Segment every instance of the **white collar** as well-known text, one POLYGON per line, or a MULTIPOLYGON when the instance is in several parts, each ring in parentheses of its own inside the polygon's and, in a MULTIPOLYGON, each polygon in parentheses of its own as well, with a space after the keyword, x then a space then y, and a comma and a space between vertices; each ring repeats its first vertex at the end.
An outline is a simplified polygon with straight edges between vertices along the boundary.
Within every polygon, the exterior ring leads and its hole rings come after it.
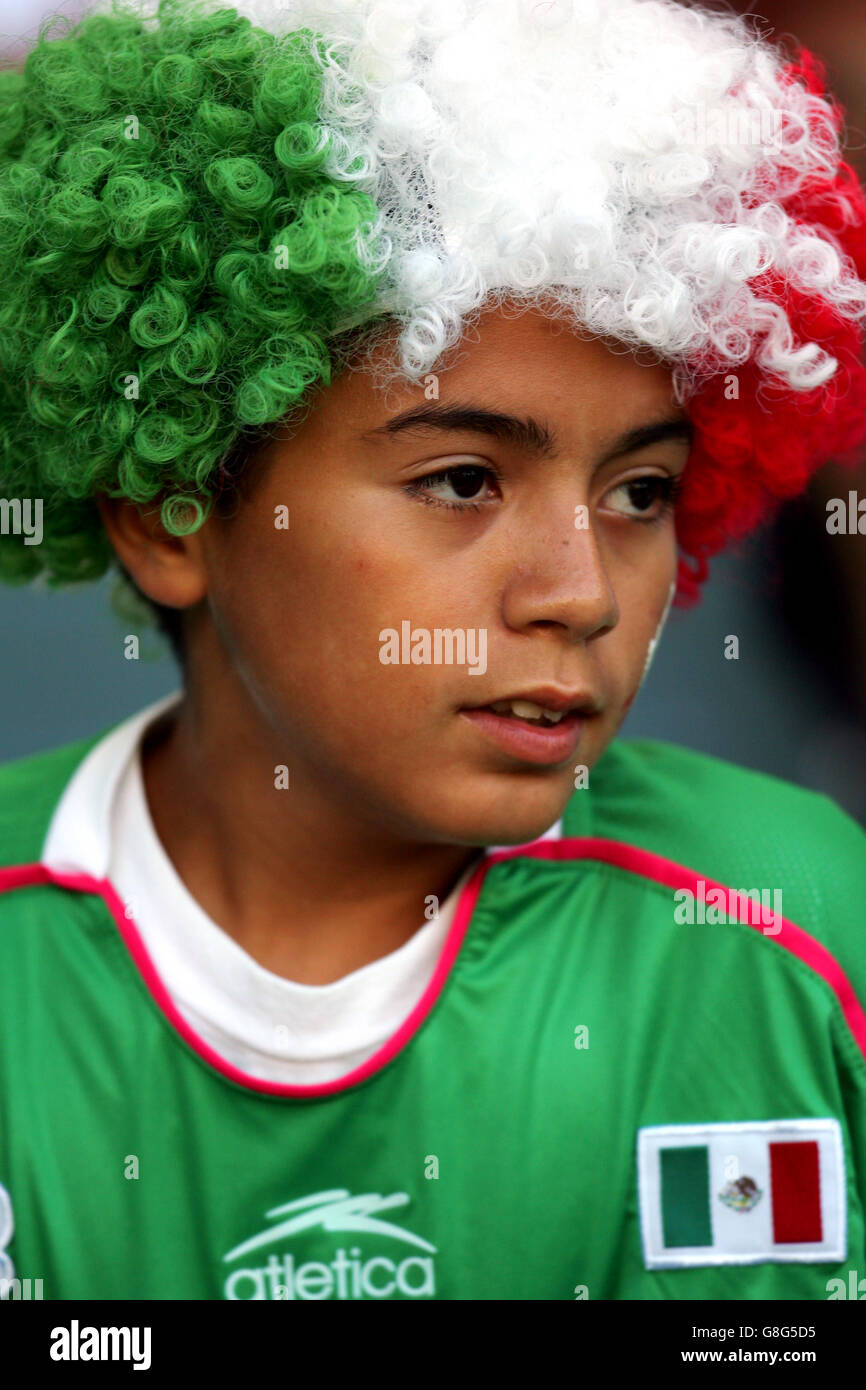
POLYGON ((43 863, 56 872, 88 874, 98 880, 108 879, 125 906, 153 970, 195 1039, 251 1079, 293 1085, 311 1085, 338 1080, 372 1057, 400 1028, 429 985, 449 933, 460 896, 478 861, 469 867, 439 909, 438 917, 424 923, 396 950, 326 985, 310 986, 288 980, 265 969, 210 918, 188 891, 158 838, 149 813, 140 765, 140 743, 147 726, 182 697, 178 692, 147 707, 111 731, 90 750, 70 780, 55 811, 43 846, 43 863))
POLYGON ((49 824, 40 859, 51 869, 59 872, 86 873, 98 879, 107 877, 111 851, 111 814, 118 783, 126 765, 127 758, 137 746, 147 726, 161 714, 182 699, 183 691, 179 690, 153 703, 125 720, 103 737, 90 751, 76 769, 66 786, 49 824))

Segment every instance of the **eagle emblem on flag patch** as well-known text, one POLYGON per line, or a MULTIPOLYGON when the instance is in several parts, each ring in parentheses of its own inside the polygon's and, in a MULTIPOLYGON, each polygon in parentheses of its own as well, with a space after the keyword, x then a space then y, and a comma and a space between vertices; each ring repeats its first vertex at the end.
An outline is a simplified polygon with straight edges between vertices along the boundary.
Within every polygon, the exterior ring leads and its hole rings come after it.
POLYGON ((644 1265, 648 1269, 773 1262, 833 1262, 845 1259, 847 1218, 844 1155, 841 1128, 837 1119, 822 1118, 747 1122, 650 1126, 639 1129, 637 1139, 638 1186, 644 1265))
POLYGON ((728 1183, 726 1187, 718 1194, 720 1200, 733 1209, 739 1211, 750 1211, 757 1203, 763 1194, 752 1178, 746 1176, 728 1183))

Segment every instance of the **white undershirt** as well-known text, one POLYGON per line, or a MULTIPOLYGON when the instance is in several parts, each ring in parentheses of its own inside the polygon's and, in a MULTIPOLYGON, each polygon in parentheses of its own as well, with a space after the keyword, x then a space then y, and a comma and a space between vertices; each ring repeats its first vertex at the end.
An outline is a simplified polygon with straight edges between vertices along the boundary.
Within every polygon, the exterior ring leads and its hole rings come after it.
MULTIPOLYGON (((73 775, 52 818, 41 860, 56 871, 85 873, 111 881, 139 932, 160 979, 186 1022, 222 1057, 254 1078, 291 1084, 314 1084, 338 1079, 371 1057, 396 1031, 421 998, 433 974, 452 923, 459 896, 478 863, 476 858, 459 880, 433 920, 423 922, 400 948, 329 984, 310 986, 291 981, 266 970, 209 918, 185 886, 159 840, 149 814, 141 769, 140 746, 148 726, 182 697, 179 692, 134 715, 96 744, 73 775)), ((559 821, 543 838, 561 836, 559 821)))

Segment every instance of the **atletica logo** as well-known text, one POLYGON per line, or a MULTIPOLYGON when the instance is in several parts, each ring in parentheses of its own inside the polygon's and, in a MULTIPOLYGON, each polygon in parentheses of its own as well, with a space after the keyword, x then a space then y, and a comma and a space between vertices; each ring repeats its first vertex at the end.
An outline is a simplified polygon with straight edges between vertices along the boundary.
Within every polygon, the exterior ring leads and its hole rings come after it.
POLYGON ((380 1254, 366 1260, 360 1245, 337 1249, 330 1264, 314 1261, 297 1263, 294 1253, 270 1254, 266 1264, 237 1268, 225 1281, 225 1298, 232 1300, 303 1300, 385 1298, 401 1295, 413 1298, 435 1295, 434 1263, 435 1247, 420 1237, 388 1221, 377 1220, 376 1213, 407 1205, 411 1198, 404 1192, 387 1196, 371 1193, 352 1196, 347 1189, 323 1191, 268 1210, 266 1217, 277 1222, 232 1249, 223 1258, 229 1264, 250 1253, 314 1228, 324 1231, 385 1236, 428 1253, 393 1260, 380 1254))

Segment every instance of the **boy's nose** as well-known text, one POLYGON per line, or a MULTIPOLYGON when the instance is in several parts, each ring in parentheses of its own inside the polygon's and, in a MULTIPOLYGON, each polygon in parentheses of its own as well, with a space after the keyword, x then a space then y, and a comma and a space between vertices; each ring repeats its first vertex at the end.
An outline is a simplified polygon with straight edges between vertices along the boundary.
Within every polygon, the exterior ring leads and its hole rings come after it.
POLYGON ((509 627, 520 630, 533 626, 559 626, 567 630, 573 640, 583 641, 601 631, 614 628, 619 620, 619 608, 599 546, 591 529, 577 530, 572 527, 571 533, 554 540, 544 537, 535 539, 524 551, 521 547, 506 583, 503 598, 503 617, 509 627))

